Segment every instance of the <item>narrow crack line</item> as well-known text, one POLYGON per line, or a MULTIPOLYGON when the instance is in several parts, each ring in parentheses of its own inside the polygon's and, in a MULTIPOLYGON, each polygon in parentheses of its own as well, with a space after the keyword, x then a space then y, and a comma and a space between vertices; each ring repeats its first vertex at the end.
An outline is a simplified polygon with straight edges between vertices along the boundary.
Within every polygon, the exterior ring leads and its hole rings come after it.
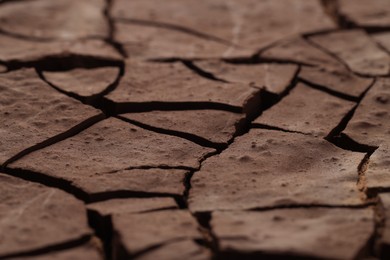
POLYGON ((160 165, 146 165, 144 166, 133 166, 122 169, 105 172, 97 173, 100 174, 114 174, 121 171, 128 170, 135 170, 139 169, 141 170, 154 169, 173 170, 186 170, 188 171, 196 169, 192 167, 182 166, 178 166, 160 165))
MULTIPOLYGON (((104 96, 115 90, 119 84, 124 74, 125 68, 125 64, 120 64, 123 66, 111 66, 119 69, 118 74, 114 81, 107 86, 104 90, 99 93, 94 94, 89 96, 82 96, 74 92, 63 90, 62 88, 47 80, 43 73, 44 71, 36 67, 36 71, 41 80, 57 91, 61 93, 77 100, 84 104, 89 105, 101 110, 105 114, 108 109, 103 105, 105 104, 102 100, 104 96)), ((102 66, 100 67, 95 67, 97 68, 108 67, 106 66, 102 66)), ((77 65, 73 68, 79 68, 77 65)), ((73 69, 69 68, 67 69, 73 69)))
POLYGON ((80 246, 89 242, 91 238, 91 235, 85 235, 76 239, 62 243, 49 245, 44 247, 31 250, 23 252, 4 255, 0 255, 0 259, 20 258, 27 257, 35 257, 46 254, 47 253, 61 251, 71 249, 80 246))
POLYGON ((249 211, 259 212, 266 211, 284 209, 308 209, 321 208, 338 209, 336 208, 345 209, 358 209, 367 208, 375 204, 372 202, 365 201, 361 204, 352 205, 334 204, 335 205, 327 204, 314 204, 316 203, 310 204, 303 204, 283 205, 265 207, 261 207, 251 208, 247 210, 249 211))
POLYGON ((285 64, 289 65, 290 64, 294 65, 312 67, 317 67, 314 65, 309 63, 294 61, 296 60, 281 58, 270 58, 259 56, 255 56, 251 57, 242 57, 226 58, 220 59, 228 63, 235 64, 268 64, 272 63, 279 64, 285 64))
POLYGON ((353 72, 343 59, 342 59, 336 55, 325 48, 316 43, 309 38, 311 37, 303 37, 304 40, 310 45, 315 48, 331 57, 337 61, 350 72, 354 74, 358 74, 354 72, 353 72))
POLYGON ((57 177, 52 176, 26 169, 5 167, 0 172, 14 177, 20 178, 25 180, 43 185, 47 187, 56 188, 61 190, 71 195, 87 204, 97 202, 104 201, 117 198, 141 198, 164 197, 170 197, 176 199, 180 197, 180 195, 171 193, 148 192, 140 191, 122 190, 106 191, 102 192, 88 193, 81 188, 76 185, 71 181, 57 177))
POLYGON ((261 129, 274 131, 278 131, 287 133, 302 134, 300 135, 312 136, 312 134, 308 133, 306 133, 298 131, 290 130, 278 127, 265 124, 257 123, 252 123, 251 125, 251 129, 261 129))
POLYGON ((14 162, 31 153, 57 143, 73 136, 81 132, 95 124, 105 119, 105 115, 101 113, 94 116, 83 121, 69 129, 61 133, 51 137, 41 142, 36 144, 21 151, 10 158, 1 166, 5 167, 9 164, 14 162))
POLYGON ((182 62, 187 68, 191 70, 198 75, 209 80, 211 80, 220 82, 224 83, 228 83, 229 82, 225 80, 217 77, 211 73, 207 71, 206 71, 201 68, 197 66, 191 61, 182 61, 182 62))
POLYGON ((371 153, 367 153, 363 159, 362 160, 358 167, 358 175, 357 186, 362 195, 362 199, 365 200, 368 198, 366 196, 367 192, 366 177, 366 173, 368 169, 369 160, 371 155, 371 153))
POLYGON ((185 132, 167 129, 161 128, 146 124, 143 123, 135 120, 130 119, 120 116, 116 116, 115 118, 119 119, 128 123, 135 125, 144 129, 158 133, 177 137, 182 138, 201 146, 204 147, 219 149, 223 147, 223 146, 227 144, 221 143, 216 143, 197 135, 185 132))
POLYGON ((350 101, 354 102, 358 102, 359 101, 359 97, 354 96, 337 91, 331 89, 326 86, 310 81, 307 80, 303 78, 299 77, 299 81, 310 87, 321 91, 336 97, 339 98, 350 101))
POLYGON ((122 190, 118 189, 118 190, 111 191, 97 192, 91 194, 83 201, 87 204, 98 202, 106 201, 108 200, 122 198, 153 198, 157 197, 162 198, 171 198, 176 199, 180 197, 180 195, 174 193, 164 192, 150 192, 142 191, 122 190))
MULTIPOLYGON (((158 249, 166 245, 168 245, 172 243, 183 241, 184 238, 185 240, 185 237, 178 237, 176 238, 171 238, 157 244, 149 246, 135 253, 131 254, 131 259, 136 259, 148 253, 158 249)), ((194 240, 189 238, 188 238, 190 240, 194 240)))
POLYGON ((106 5, 104 10, 103 13, 106 19, 108 26, 108 36, 106 40, 106 42, 112 46, 123 58, 127 58, 128 56, 127 52, 125 50, 124 46, 119 42, 115 40, 115 36, 116 30, 114 19, 111 16, 111 11, 113 4, 113 0, 104 0, 106 1, 106 5))
POLYGON ((231 46, 239 48, 241 48, 241 47, 233 43, 226 40, 213 35, 211 35, 186 27, 180 25, 154 21, 138 19, 126 18, 114 18, 114 20, 118 22, 134 24, 143 26, 161 28, 167 29, 187 34, 200 38, 207 40, 213 41, 227 46, 231 46))
POLYGON ((8 31, 0 28, 0 35, 6 36, 10 38, 34 42, 54 42, 57 40, 54 38, 50 38, 29 36, 8 31))
MULTIPOLYGON (((375 43, 378 48, 385 52, 390 56, 390 50, 383 45, 381 45, 383 44, 373 39, 372 34, 369 34, 369 36, 373 43, 375 43)), ((386 75, 383 77, 387 77, 390 75, 386 75)))
POLYGON ((3 173, 15 177, 28 181, 36 183, 52 188, 56 188, 61 190, 73 196, 82 201, 87 202, 89 195, 83 190, 76 186, 70 181, 57 177, 55 177, 38 172, 33 171, 19 168, 14 168, 6 167, 1 169, 1 173, 3 173))

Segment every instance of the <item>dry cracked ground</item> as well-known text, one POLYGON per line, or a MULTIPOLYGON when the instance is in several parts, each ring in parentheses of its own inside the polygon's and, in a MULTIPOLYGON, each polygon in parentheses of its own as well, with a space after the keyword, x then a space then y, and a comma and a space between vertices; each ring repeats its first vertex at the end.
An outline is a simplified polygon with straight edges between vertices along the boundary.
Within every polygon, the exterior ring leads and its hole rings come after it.
POLYGON ((140 259, 390 259, 390 0, 54 0, 1 0, 0 8, 0 259, 140 259))

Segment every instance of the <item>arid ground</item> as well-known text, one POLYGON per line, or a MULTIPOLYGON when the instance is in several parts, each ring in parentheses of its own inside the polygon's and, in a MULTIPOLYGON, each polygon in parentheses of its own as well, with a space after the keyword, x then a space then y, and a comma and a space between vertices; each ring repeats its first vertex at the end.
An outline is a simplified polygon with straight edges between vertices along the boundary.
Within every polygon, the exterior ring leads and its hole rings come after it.
POLYGON ((167 260, 246 259, 390 259, 390 0, 4 0, 0 2, 0 259, 84 260, 107 259, 167 260))

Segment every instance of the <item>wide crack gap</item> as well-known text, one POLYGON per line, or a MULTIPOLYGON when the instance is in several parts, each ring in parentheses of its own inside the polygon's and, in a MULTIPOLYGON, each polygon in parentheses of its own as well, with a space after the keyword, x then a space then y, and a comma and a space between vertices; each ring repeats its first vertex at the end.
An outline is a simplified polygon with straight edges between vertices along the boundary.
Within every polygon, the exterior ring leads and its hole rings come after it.
POLYGON ((73 68, 83 68, 90 69, 88 68, 111 67, 119 67, 119 68, 123 66, 123 61, 121 60, 106 58, 98 57, 89 55, 73 54, 58 54, 54 55, 50 55, 39 58, 35 60, 27 61, 12 60, 8 61, 1 61, 1 64, 7 67, 7 72, 24 68, 34 68, 40 71, 64 71, 69 70, 73 68))
POLYGON ((9 259, 13 258, 14 259, 18 258, 17 259, 25 257, 38 257, 38 256, 53 252, 61 251, 74 248, 80 246, 89 242, 91 238, 91 236, 90 235, 86 235, 79 238, 69 241, 63 243, 50 245, 40 248, 23 252, 5 255, 0 256, 0 259, 9 259))
POLYGON ((151 27, 168 29, 174 31, 183 33, 194 36, 199 38, 216 42, 224 45, 229 46, 240 47, 233 43, 226 40, 213 35, 211 35, 186 27, 180 25, 154 21, 138 19, 126 18, 115 18, 114 20, 118 22, 125 23, 133 24, 143 26, 151 27))
POLYGON ((16 154, 7 160, 1 167, 5 167, 9 164, 33 152, 44 148, 54 144, 71 137, 81 132, 95 124, 105 119, 104 114, 98 114, 79 123, 66 131, 51 137, 43 141, 25 149, 16 154))
POLYGON ((230 105, 228 104, 215 102, 203 101, 196 101, 180 102, 160 101, 138 102, 121 102, 117 103, 107 99, 105 99, 103 105, 111 111, 112 115, 118 115, 128 113, 136 113, 156 111, 174 111, 197 110, 218 110, 230 112, 239 114, 243 112, 242 107, 230 105))

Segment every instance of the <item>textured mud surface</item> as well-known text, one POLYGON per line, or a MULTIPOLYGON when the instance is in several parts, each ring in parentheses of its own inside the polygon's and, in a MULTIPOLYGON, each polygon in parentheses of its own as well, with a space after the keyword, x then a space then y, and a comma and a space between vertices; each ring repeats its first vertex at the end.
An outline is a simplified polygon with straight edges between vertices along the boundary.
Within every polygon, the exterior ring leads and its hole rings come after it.
POLYGON ((0 259, 141 259, 390 259, 390 0, 120 0, 0 0, 0 259))

